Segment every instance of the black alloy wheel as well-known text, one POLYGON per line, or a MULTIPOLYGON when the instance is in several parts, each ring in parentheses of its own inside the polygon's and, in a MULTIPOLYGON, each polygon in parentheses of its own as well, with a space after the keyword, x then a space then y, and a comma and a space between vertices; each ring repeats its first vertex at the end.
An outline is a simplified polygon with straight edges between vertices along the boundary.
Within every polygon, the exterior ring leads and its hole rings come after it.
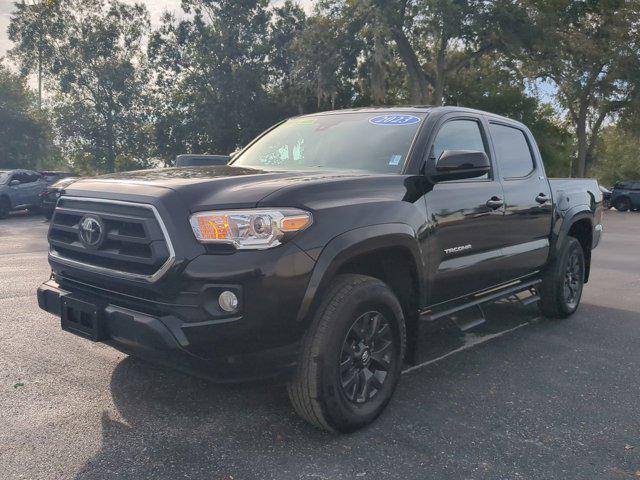
POLYGON ((326 431, 348 433, 364 427, 376 419, 389 403, 400 378, 406 344, 406 330, 402 307, 394 293, 388 285, 379 279, 357 274, 341 274, 332 279, 331 286, 322 293, 322 301, 316 308, 305 336, 296 372, 287 387, 290 399, 295 410, 300 416, 311 424, 326 431))
POLYGON ((342 347, 340 355, 340 367, 339 371, 342 394, 350 401, 357 404, 362 404, 371 400, 383 387, 390 373, 395 367, 394 363, 396 358, 393 338, 390 324, 383 314, 377 311, 368 311, 357 318, 348 332, 342 347))
POLYGON ((550 262, 543 275, 539 290, 540 297, 539 306, 543 315, 549 318, 565 318, 573 314, 577 309, 581 299, 585 278, 586 267, 584 250, 581 243, 575 237, 568 237, 565 241, 559 255, 550 262))
POLYGON ((573 249, 567 261, 564 282, 563 290, 567 307, 572 310, 576 308, 581 297, 584 277, 583 264, 579 256, 579 252, 573 249))

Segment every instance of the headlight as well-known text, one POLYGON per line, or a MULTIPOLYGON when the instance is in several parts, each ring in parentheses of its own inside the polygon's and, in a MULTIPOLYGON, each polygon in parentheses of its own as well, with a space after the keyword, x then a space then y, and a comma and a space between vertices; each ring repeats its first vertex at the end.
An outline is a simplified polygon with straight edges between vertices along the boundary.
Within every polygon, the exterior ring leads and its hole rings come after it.
POLYGON ((190 217, 190 222, 196 238, 203 243, 220 243, 231 244, 240 249, 267 249, 281 244, 283 239, 305 229, 312 224, 312 213, 296 209, 249 209, 243 210, 198 212, 190 217))

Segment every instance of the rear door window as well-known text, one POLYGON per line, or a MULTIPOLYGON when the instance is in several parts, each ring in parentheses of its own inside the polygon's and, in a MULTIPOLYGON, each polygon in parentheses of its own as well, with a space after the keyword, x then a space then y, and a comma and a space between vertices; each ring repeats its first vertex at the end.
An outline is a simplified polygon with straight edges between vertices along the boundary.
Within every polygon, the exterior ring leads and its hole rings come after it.
POLYGON ((491 123, 490 130, 496 153, 496 157, 501 173, 504 178, 519 178, 527 176, 535 169, 535 164, 529 144, 523 131, 517 128, 512 127, 499 124, 491 123))

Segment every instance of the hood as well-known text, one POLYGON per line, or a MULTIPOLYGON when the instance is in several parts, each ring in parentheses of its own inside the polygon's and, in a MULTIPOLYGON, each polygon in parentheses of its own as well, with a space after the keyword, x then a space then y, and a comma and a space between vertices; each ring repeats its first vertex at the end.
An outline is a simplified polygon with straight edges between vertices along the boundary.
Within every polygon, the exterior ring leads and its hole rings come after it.
POLYGON ((170 190, 177 193, 185 205, 190 207, 190 211, 225 208, 248 208, 256 206, 262 199, 275 193, 282 189, 312 184, 323 184, 370 177, 368 173, 337 171, 271 171, 226 165, 222 166, 168 168, 117 173, 75 181, 67 190, 70 194, 72 190, 85 193, 89 191, 100 192, 148 194, 154 196, 159 196, 161 190, 170 190))

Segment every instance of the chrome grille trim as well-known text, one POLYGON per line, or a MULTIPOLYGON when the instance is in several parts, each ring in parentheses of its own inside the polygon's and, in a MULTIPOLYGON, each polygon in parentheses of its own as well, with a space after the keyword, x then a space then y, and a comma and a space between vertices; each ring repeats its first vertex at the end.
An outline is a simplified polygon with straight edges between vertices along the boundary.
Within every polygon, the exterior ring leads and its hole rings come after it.
POLYGON ((157 209, 154 205, 141 203, 97 198, 69 196, 63 195, 59 199, 75 200, 84 202, 105 204, 131 206, 145 208, 151 210, 161 230, 169 252, 169 256, 165 263, 152 275, 145 275, 121 271, 99 266, 93 265, 64 257, 52 250, 51 245, 48 253, 49 259, 61 264, 100 274, 116 277, 123 277, 129 279, 153 283, 160 279, 169 269, 175 262, 175 251, 165 224, 157 209))

